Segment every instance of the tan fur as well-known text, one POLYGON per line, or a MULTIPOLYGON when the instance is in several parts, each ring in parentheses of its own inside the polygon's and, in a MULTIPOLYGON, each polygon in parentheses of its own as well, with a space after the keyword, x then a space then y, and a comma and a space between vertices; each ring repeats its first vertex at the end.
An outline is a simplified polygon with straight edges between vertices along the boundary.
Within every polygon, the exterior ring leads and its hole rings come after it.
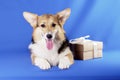
POLYGON ((32 52, 31 55, 31 59, 33 65, 36 57, 32 52))
POLYGON ((72 64, 74 63, 73 56, 72 54, 67 54, 66 57, 68 57, 70 61, 71 65, 72 64))
POLYGON ((53 32, 55 29, 59 27, 59 25, 57 23, 58 20, 57 20, 56 16, 52 15, 41 15, 43 16, 39 16, 38 19, 38 25, 41 26, 41 24, 45 24, 45 28, 40 27, 43 32, 45 33, 51 31, 53 32), (52 23, 55 23, 56 25, 56 27, 52 27, 52 23))
POLYGON ((33 66, 35 63, 34 64, 36 56, 34 53, 31 53, 31 59, 33 66))

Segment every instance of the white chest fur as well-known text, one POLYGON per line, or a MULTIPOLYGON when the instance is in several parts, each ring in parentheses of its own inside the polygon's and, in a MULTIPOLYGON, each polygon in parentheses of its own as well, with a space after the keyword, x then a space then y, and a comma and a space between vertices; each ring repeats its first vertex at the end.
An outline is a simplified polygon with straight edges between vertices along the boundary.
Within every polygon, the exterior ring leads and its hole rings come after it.
POLYGON ((47 49, 45 40, 43 39, 39 42, 34 44, 30 44, 29 47, 29 48, 33 54, 37 55, 38 57, 43 58, 47 60, 48 60, 49 63, 54 66, 58 64, 59 58, 58 50, 61 45, 61 43, 59 42, 55 43, 54 41, 54 45, 52 49, 50 50, 47 49))

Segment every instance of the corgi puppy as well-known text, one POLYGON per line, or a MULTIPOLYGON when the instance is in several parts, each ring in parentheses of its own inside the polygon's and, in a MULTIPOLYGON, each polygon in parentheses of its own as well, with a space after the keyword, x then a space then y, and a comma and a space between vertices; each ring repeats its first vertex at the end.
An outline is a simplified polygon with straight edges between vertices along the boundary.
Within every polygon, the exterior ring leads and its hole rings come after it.
POLYGON ((33 28, 32 38, 32 42, 29 46, 29 48, 31 52, 31 59, 33 64, 37 66, 41 69, 45 70, 51 68, 53 66, 57 66, 61 69, 66 69, 70 67, 74 62, 72 53, 70 49, 69 50, 68 40, 66 39, 65 32, 63 28, 63 26, 68 17, 69 17, 71 10, 68 8, 54 15, 51 14, 47 14, 39 16, 36 14, 35 14, 28 12, 23 12, 23 14, 24 18, 28 21, 33 28))

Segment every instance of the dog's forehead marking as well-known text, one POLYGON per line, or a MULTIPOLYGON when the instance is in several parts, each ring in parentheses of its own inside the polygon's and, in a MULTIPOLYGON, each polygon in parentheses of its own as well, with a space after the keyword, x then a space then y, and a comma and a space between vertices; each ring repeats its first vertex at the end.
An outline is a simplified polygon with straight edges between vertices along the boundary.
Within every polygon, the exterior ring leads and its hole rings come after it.
POLYGON ((39 23, 44 22, 56 22, 57 21, 57 17, 55 15, 49 14, 44 14, 46 15, 39 16, 38 23, 41 22, 39 23))
POLYGON ((46 16, 46 18, 54 17, 52 16, 54 15, 48 14, 44 16, 46 16))

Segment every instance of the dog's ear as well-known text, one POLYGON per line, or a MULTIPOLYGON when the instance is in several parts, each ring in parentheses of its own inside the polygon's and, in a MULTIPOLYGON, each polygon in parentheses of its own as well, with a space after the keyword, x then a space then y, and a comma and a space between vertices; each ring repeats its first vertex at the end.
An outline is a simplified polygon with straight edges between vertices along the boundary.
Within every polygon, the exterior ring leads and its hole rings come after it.
POLYGON ((57 12, 58 19, 60 24, 63 25, 67 19, 69 17, 71 12, 70 8, 68 8, 64 10, 58 13, 57 12))
POLYGON ((23 12, 23 15, 26 20, 30 23, 33 28, 35 28, 37 25, 37 19, 38 15, 36 14, 35 14, 28 12, 23 12))

